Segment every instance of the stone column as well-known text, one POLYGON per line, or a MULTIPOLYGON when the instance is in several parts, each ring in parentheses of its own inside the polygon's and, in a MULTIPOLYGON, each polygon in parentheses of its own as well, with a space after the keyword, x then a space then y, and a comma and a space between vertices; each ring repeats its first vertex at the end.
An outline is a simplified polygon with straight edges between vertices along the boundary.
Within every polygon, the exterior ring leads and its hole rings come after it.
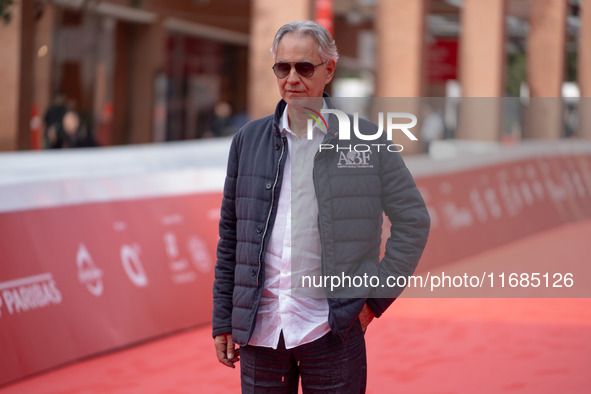
POLYGON ((462 139, 492 141, 498 140, 500 135, 502 111, 502 98, 505 94, 505 66, 506 62, 505 45, 505 17, 506 5, 505 0, 464 0, 461 12, 460 75, 462 98, 460 108, 458 129, 455 138, 462 139))
POLYGON ((27 149, 31 146, 30 135, 30 123, 32 104, 32 82, 34 73, 33 64, 33 49, 35 25, 34 21, 33 0, 21 0, 12 4, 7 10, 11 15, 11 20, 7 25, 0 21, 0 40, 2 49, 0 55, 0 107, 0 151, 7 151, 19 149, 27 149))
MULTIPOLYGON (((37 106, 41 119, 50 106, 54 94, 58 92, 52 92, 52 74, 53 54, 57 51, 53 45, 56 11, 56 5, 45 1, 43 5, 41 18, 37 22, 35 35, 34 58, 34 66, 35 80, 33 96, 33 105, 37 106)), ((41 133, 38 137, 39 139, 38 144, 42 146, 43 139, 42 135, 45 127, 44 122, 40 128, 41 133)))
MULTIPOLYGON (((419 98, 425 94, 425 53, 427 0, 421 0, 410 1, 404 0, 379 0, 376 7, 375 27, 377 43, 376 60, 376 97, 404 98, 409 98, 404 100, 387 100, 382 107, 378 104, 372 112, 407 112, 412 113, 419 117, 420 107, 419 98), (395 108, 387 108, 389 102, 396 102, 395 108)), ((404 146, 404 154, 411 154, 424 151, 425 147, 420 141, 411 141, 403 137, 399 137, 394 140, 404 146)))
POLYGON ((284 24, 297 20, 306 20, 312 18, 310 0, 292 0, 287 3, 276 1, 271 2, 263 0, 252 0, 251 9, 251 27, 249 49, 248 111, 250 119, 254 119, 272 114, 280 97, 275 76, 271 68, 275 61, 270 50, 275 33, 284 24))
POLYGON ((138 24, 133 27, 134 31, 131 60, 133 68, 132 76, 131 101, 130 127, 129 142, 133 144, 153 142, 153 119, 155 88, 155 79, 159 71, 164 70, 166 40, 166 32, 162 24, 162 20, 159 19, 148 25, 138 24))
POLYGON ((376 9, 375 27, 377 39, 376 97, 420 97, 424 95, 425 37, 426 0, 411 1, 403 0, 379 0, 376 9))
POLYGON ((563 133, 561 89, 564 78, 566 34, 566 16, 567 2, 563 0, 537 0, 530 3, 530 29, 527 44, 527 60, 526 70, 531 99, 526 113, 525 137, 539 139, 559 139, 563 133))

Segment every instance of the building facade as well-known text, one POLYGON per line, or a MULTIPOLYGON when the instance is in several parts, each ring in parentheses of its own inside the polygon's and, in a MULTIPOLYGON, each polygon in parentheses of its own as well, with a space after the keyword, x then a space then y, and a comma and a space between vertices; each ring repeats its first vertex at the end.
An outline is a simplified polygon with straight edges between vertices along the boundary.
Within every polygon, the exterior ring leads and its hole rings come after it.
MULTIPOLYGON (((279 97, 271 68, 273 60, 269 49, 274 32, 283 24, 292 20, 317 19, 332 30, 341 54, 338 73, 331 87, 333 95, 392 97, 502 97, 516 93, 529 98, 526 113, 534 114, 516 137, 552 139, 564 137, 565 86, 573 87, 578 118, 577 137, 591 138, 588 115, 591 82, 591 0, 292 0, 288 4, 270 0, 189 0, 183 1, 139 0, 23 0, 2 11, 10 13, 10 23, 0 25, 0 75, 0 119, 0 151, 41 148, 43 144, 43 117, 60 91, 66 96, 66 105, 78 111, 99 145, 161 142, 230 134, 246 120, 271 113, 279 97)), ((493 141, 503 138, 501 104, 483 124, 477 100, 468 100, 457 112, 456 138, 493 141)))

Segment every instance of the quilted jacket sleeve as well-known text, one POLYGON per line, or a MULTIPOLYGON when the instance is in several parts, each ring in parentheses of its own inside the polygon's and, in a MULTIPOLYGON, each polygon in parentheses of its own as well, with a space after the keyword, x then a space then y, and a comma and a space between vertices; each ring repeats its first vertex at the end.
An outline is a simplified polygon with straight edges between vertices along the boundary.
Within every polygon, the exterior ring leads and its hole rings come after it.
MULTIPOLYGON (((384 152, 381 156, 382 207, 391 224, 389 237, 386 242, 385 249, 385 254, 380 263, 378 271, 381 283, 389 276, 408 276, 414 273, 427 241, 430 227, 430 218, 423 199, 410 172, 399 153, 384 152)), ((403 288, 377 288, 367 302, 378 318, 403 290, 403 288)))
POLYGON ((231 145, 228 162, 226 178, 223 192, 223 196, 219 226, 219 240, 217 250, 217 261, 215 267, 215 278, 213 288, 213 308, 212 325, 213 337, 232 332, 231 318, 232 312, 232 301, 234 285, 234 274, 236 263, 236 254, 237 236, 236 228, 237 224, 235 207, 239 154, 238 143, 239 133, 234 138, 231 145))

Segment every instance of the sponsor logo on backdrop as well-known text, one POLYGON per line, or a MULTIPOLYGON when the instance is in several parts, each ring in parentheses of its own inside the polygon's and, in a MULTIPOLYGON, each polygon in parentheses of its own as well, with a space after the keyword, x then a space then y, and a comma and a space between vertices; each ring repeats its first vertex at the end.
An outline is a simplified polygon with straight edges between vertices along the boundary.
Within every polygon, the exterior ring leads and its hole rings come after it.
POLYGON ((165 249, 169 259, 169 268, 171 272, 171 279, 173 283, 178 284, 194 282, 197 278, 196 274, 192 269, 186 258, 180 258, 177 237, 173 232, 168 232, 164 234, 165 249))
POLYGON ((132 283, 138 287, 146 287, 148 284, 148 279, 139 256, 140 252, 140 248, 137 244, 133 246, 129 245, 122 245, 120 253, 121 259, 124 269, 132 283))
POLYGON ((5 311, 12 315, 43 308, 53 305, 61 304, 62 299, 62 295, 51 273, 44 273, 37 275, 25 277, 3 282, 0 282, 0 318, 5 311))
POLYGON ((104 273, 95 264, 85 245, 81 243, 79 246, 76 259, 78 270, 78 278, 80 283, 86 286, 86 287, 90 293, 97 297, 101 296, 104 288, 102 278, 104 273))
POLYGON ((210 272, 213 266, 214 262, 207 248, 205 241, 196 235, 189 236, 187 243, 187 247, 191 257, 193 264, 198 271, 205 273, 210 272))

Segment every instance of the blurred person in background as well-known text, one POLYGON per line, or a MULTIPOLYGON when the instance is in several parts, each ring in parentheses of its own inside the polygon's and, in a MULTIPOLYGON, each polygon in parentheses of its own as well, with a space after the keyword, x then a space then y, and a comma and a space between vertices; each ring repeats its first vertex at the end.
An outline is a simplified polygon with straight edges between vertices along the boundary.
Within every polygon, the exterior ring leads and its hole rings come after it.
POLYGON ((231 119, 232 112, 232 108, 229 103, 224 101, 220 101, 215 105, 213 113, 213 118, 210 125, 209 129, 205 136, 221 137, 225 136, 229 136, 234 134, 235 130, 232 130, 231 125, 232 117, 231 119))
POLYGON ((579 122, 577 109, 575 105, 569 103, 566 107, 565 118, 564 116, 565 132, 565 138, 573 138, 577 136, 578 122, 579 122))
POLYGON ((96 145, 88 129, 82 121, 77 111, 73 110, 68 110, 64 115, 61 124, 56 128, 50 129, 48 133, 48 138, 49 148, 56 149, 68 148, 87 147, 96 146, 96 145))
POLYGON ((421 123, 420 134, 424 143, 425 143, 427 152, 429 152, 433 141, 444 139, 445 133, 445 126, 443 117, 438 110, 432 107, 429 103, 425 103, 423 110, 423 114, 421 123))
MULTIPOLYGON (((272 48, 275 61, 273 68, 281 97, 274 115, 252 121, 243 126, 232 140, 222 203, 214 286, 212 331, 217 358, 223 364, 232 368, 240 360, 242 393, 297 393, 300 379, 303 392, 344 393, 365 393, 367 371, 364 333, 372 319, 381 315, 393 303, 394 298, 366 296, 369 290, 361 297, 333 298, 322 288, 318 297, 297 297, 292 294, 292 277, 298 275, 298 265, 311 272, 335 272, 362 267, 405 276, 413 273, 426 243, 430 221, 424 202, 399 152, 352 153, 344 158, 336 151, 318 152, 319 143, 337 143, 336 119, 329 119, 327 129, 318 123, 306 139, 307 117, 303 115, 301 103, 294 99, 302 98, 317 110, 334 107, 324 88, 333 78, 338 57, 337 48, 328 31, 313 21, 287 23, 276 32, 272 48), (384 211, 392 223, 384 257, 380 262, 381 224, 384 211), (355 166, 361 156, 367 161, 364 167, 355 166)), ((359 127, 375 135, 377 126, 366 121, 359 127)), ((385 133, 378 142, 387 143, 385 133)))
POLYGON ((57 137, 57 133, 62 127, 62 120, 67 110, 65 92, 59 91, 54 98, 51 104, 47 110, 44 116, 45 129, 44 130, 44 146, 50 148, 52 146, 57 137))

